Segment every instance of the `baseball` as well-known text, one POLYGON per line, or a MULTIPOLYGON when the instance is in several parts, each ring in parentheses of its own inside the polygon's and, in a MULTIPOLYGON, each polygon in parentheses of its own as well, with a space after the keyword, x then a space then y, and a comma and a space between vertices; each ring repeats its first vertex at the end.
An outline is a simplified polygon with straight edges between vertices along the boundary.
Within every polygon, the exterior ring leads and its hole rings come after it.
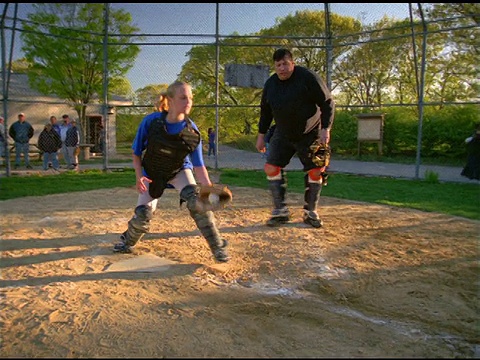
POLYGON ((209 194, 208 199, 211 204, 218 204, 220 199, 219 196, 220 195, 215 194, 211 193, 213 194, 209 194))

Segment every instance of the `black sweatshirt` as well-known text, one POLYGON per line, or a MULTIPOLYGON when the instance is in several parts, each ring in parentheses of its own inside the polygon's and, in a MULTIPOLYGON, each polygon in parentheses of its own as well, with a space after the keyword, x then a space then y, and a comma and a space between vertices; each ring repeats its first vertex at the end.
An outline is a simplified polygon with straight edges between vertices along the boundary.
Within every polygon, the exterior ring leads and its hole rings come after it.
POLYGON ((330 128, 333 122, 335 106, 334 101, 329 90, 323 80, 314 72, 304 67, 299 66, 295 66, 294 71, 289 79, 282 81, 278 78, 277 74, 273 74, 266 82, 263 89, 261 104, 261 111, 259 123, 259 133, 265 134, 275 118, 276 130, 287 136, 290 140, 298 140, 306 130, 307 120, 317 113, 317 105, 320 110, 320 115, 317 124, 321 121, 321 128, 330 128))

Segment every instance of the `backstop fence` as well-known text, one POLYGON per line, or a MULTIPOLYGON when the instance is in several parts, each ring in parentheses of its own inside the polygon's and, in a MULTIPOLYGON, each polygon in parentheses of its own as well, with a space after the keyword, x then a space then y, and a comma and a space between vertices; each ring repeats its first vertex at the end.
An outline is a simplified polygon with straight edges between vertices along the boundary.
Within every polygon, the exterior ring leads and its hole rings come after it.
MULTIPOLYGON (((208 127, 216 128, 218 141, 240 134, 255 134, 259 115, 259 101, 264 81, 273 72, 271 56, 277 47, 287 47, 293 50, 297 64, 311 68, 322 76, 335 96, 337 109, 352 109, 361 115, 359 119, 383 118, 382 111, 389 107, 409 107, 415 109, 418 120, 416 158, 417 170, 421 157, 423 110, 428 106, 478 105, 478 48, 475 40, 478 36, 479 4, 432 4, 410 3, 379 4, 325 3, 250 3, 169 4, 163 3, 45 4, 40 7, 23 3, 4 3, 0 28, 2 36, 2 109, 5 120, 4 136, 8 138, 8 129, 19 112, 24 112, 35 127, 36 138, 51 115, 77 114, 81 121, 82 142, 91 152, 102 151, 104 169, 108 169, 115 154, 118 135, 116 123, 119 116, 142 116, 151 111, 160 89, 177 79, 185 80, 192 84, 196 96, 193 117, 204 133, 208 127), (63 64, 46 72, 53 76, 56 69, 65 76, 62 86, 71 87, 70 92, 48 87, 49 79, 32 84, 27 76, 36 70, 28 60, 44 65, 55 64, 51 57, 63 59, 63 64), (102 75, 100 91, 90 95, 88 103, 74 92, 83 94, 81 87, 98 81, 94 74, 100 71, 102 75), (136 47, 131 59, 122 58, 119 54, 132 46, 136 47), (126 33, 122 24, 131 24, 126 33), (31 16, 39 12, 45 13, 42 17, 31 16), (72 95, 59 97, 58 93, 72 95), (26 53, 30 58, 23 62, 26 53), (122 66, 129 69, 122 73, 122 66)), ((383 137, 383 130, 373 123, 364 122, 359 131, 365 139, 383 137)), ((10 160, 6 157, 6 174, 10 175, 10 160)))

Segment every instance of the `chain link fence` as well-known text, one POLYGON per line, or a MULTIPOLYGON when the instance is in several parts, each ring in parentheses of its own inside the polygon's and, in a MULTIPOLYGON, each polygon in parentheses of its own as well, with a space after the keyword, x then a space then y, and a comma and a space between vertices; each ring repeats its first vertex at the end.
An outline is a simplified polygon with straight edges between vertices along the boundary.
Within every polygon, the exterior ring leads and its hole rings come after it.
MULTIPOLYGON (((422 137, 422 119, 424 106, 479 104, 477 96, 466 98, 431 96, 426 101, 425 89, 430 89, 442 62, 447 62, 455 35, 472 36, 478 33, 478 7, 453 17, 447 10, 440 16, 426 11, 432 4, 401 3, 387 4, 317 3, 204 4, 124 3, 104 4, 103 20, 119 10, 131 15, 131 23, 139 30, 128 36, 129 42, 122 42, 125 35, 108 29, 103 33, 91 33, 97 46, 103 46, 103 50, 132 45, 138 46, 139 52, 127 75, 131 88, 119 96, 106 95, 112 65, 105 52, 96 55, 103 61, 105 79, 103 93, 98 95, 96 105, 89 104, 82 125, 82 140, 85 145, 102 142, 104 168, 109 168, 117 152, 117 119, 122 116, 142 116, 152 111, 156 94, 141 92, 152 85, 166 85, 178 78, 189 81, 194 88, 195 102, 192 117, 200 127, 205 140, 207 127, 216 127, 219 142, 242 135, 256 134, 261 86, 233 86, 225 82, 225 72, 229 65, 245 65, 264 66, 272 73, 271 53, 278 47, 292 47, 298 64, 314 69, 324 78, 335 95, 338 110, 353 110, 357 113, 381 112, 388 107, 410 107, 418 113, 418 146, 422 137), (383 74, 400 82, 392 81, 379 92, 382 79, 375 78, 376 73, 366 74, 362 78, 355 73, 374 68, 361 63, 362 58, 377 63, 383 74), (433 49, 443 40, 444 51, 429 57, 426 51, 429 40, 433 49), (413 67, 404 67, 408 57, 413 67), (356 51, 358 56, 349 58, 356 51), (359 63, 350 66, 354 60, 359 63), (404 51, 405 57, 398 56, 404 51)), ((23 111, 34 126, 36 137, 51 114, 60 118, 64 112, 78 118, 73 102, 42 93, 30 86, 25 74, 13 71, 9 64, 23 57, 21 46, 31 46, 20 41, 20 35, 31 22, 28 16, 34 10, 31 3, 4 3, 1 26, 2 36, 2 104, 6 127, 16 120, 16 114, 23 111)), ((76 21, 67 19, 58 24, 44 25, 44 29, 61 29, 75 26, 76 21)), ((52 36, 53 30, 40 34, 47 43, 52 36)), ((476 86, 475 81, 466 76, 465 86, 476 86)), ((456 70, 445 65, 441 70, 446 74, 456 70)), ((61 53, 62 49, 54 48, 51 53, 61 53)), ((70 33, 67 38, 77 41, 70 33)), ((436 86, 443 86, 440 79, 436 86)), ((472 46, 467 37, 466 44, 472 46)))

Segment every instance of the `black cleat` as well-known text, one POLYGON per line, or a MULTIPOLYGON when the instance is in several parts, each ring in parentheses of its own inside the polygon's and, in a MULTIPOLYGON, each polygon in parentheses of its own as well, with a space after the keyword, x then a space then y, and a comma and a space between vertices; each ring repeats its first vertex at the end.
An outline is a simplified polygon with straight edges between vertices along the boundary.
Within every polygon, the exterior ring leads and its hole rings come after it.
POLYGON ((303 222, 306 224, 311 226, 315 228, 319 228, 323 226, 323 222, 315 211, 312 211, 304 210, 303 218, 303 222))
POLYGON ((288 209, 286 208, 282 208, 284 209, 274 209, 272 213, 272 217, 267 221, 266 225, 271 227, 275 227, 286 223, 290 221, 291 219, 290 213, 288 209))
POLYGON ((132 247, 127 244, 124 234, 123 234, 121 235, 120 236, 120 242, 114 245, 113 251, 115 252, 124 253, 132 253, 132 247))
POLYGON ((226 240, 223 240, 223 245, 220 247, 216 247, 212 252, 216 261, 222 263, 228 262, 230 259, 230 258, 227 253, 226 249, 227 245, 228 244, 226 240))

